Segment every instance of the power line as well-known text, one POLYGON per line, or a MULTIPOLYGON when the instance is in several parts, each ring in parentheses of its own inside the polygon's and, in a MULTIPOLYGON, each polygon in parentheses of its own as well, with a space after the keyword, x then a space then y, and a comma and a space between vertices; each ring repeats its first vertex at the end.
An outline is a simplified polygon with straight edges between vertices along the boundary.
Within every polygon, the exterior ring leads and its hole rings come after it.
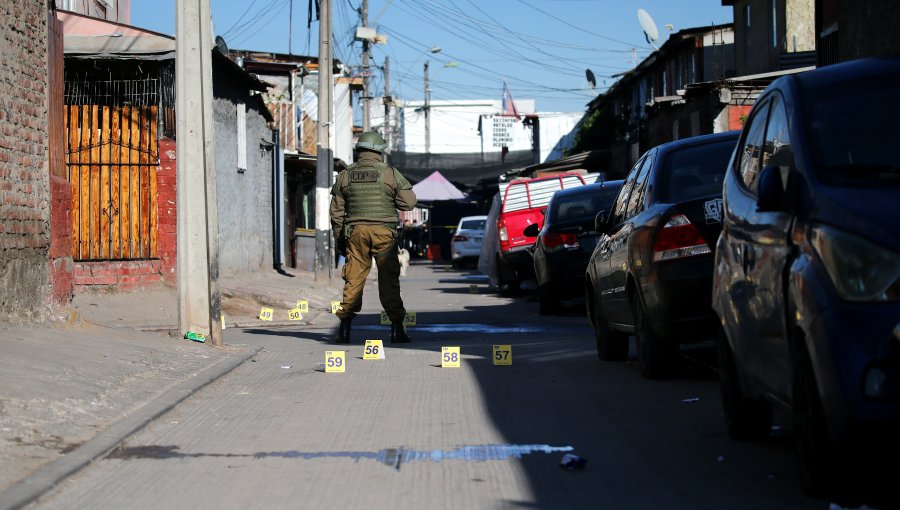
POLYGON ((521 3, 535 10, 560 22, 569 27, 600 38, 632 47, 637 47, 642 45, 637 45, 623 41, 600 34, 582 28, 575 25, 531 4, 524 0, 517 0, 521 3))

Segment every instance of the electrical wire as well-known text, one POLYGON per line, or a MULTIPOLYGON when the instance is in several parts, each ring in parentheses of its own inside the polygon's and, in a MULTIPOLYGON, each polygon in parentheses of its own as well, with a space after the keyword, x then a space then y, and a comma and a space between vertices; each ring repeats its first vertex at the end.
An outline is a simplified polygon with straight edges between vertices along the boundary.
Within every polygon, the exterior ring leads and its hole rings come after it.
POLYGON ((539 12, 556 20, 569 27, 600 38, 635 48, 644 45, 637 45, 599 34, 582 28, 570 23, 569 22, 531 4, 524 0, 517 0, 521 3, 539 12))

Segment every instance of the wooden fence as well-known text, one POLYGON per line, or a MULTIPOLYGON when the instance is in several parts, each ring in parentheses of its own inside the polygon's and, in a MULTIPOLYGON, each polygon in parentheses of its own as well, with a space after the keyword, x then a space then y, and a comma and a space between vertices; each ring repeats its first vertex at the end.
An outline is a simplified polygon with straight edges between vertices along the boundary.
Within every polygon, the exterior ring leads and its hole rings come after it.
POLYGON ((67 138, 66 163, 69 181, 72 187, 72 254, 75 261, 145 259, 158 257, 157 168, 158 164, 157 107, 78 105, 67 105, 65 118, 67 138))

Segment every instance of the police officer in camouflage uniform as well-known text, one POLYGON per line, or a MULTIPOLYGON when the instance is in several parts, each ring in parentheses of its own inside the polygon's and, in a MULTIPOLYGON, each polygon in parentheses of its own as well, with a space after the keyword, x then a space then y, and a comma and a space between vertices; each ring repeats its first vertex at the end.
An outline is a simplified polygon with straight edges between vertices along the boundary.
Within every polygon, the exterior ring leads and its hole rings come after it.
POLYGON ((400 294, 399 276, 401 267, 398 257, 398 209, 408 211, 415 207, 417 199, 408 180, 398 170, 382 162, 382 153, 386 147, 386 142, 377 132, 372 131, 361 134, 355 147, 358 151, 357 161, 339 174, 331 192, 330 218, 339 249, 347 259, 341 273, 345 282, 342 301, 336 313, 341 322, 336 337, 336 343, 349 343, 352 318, 361 310, 363 290, 373 256, 378 269, 379 300, 391 321, 391 343, 407 343, 411 341, 404 329, 403 322, 406 313, 400 294))

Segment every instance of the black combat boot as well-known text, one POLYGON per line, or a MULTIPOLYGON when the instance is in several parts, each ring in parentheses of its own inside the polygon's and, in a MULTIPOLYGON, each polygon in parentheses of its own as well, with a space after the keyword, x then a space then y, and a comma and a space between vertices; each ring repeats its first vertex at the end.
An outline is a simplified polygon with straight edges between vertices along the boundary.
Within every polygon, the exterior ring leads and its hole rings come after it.
POLYGON ((350 342, 350 338, 351 326, 352 318, 345 318, 341 320, 335 339, 335 343, 340 344, 346 344, 350 342))
POLYGON ((407 334, 404 327, 402 319, 399 321, 393 321, 391 324, 391 343, 410 343, 412 340, 407 334))

